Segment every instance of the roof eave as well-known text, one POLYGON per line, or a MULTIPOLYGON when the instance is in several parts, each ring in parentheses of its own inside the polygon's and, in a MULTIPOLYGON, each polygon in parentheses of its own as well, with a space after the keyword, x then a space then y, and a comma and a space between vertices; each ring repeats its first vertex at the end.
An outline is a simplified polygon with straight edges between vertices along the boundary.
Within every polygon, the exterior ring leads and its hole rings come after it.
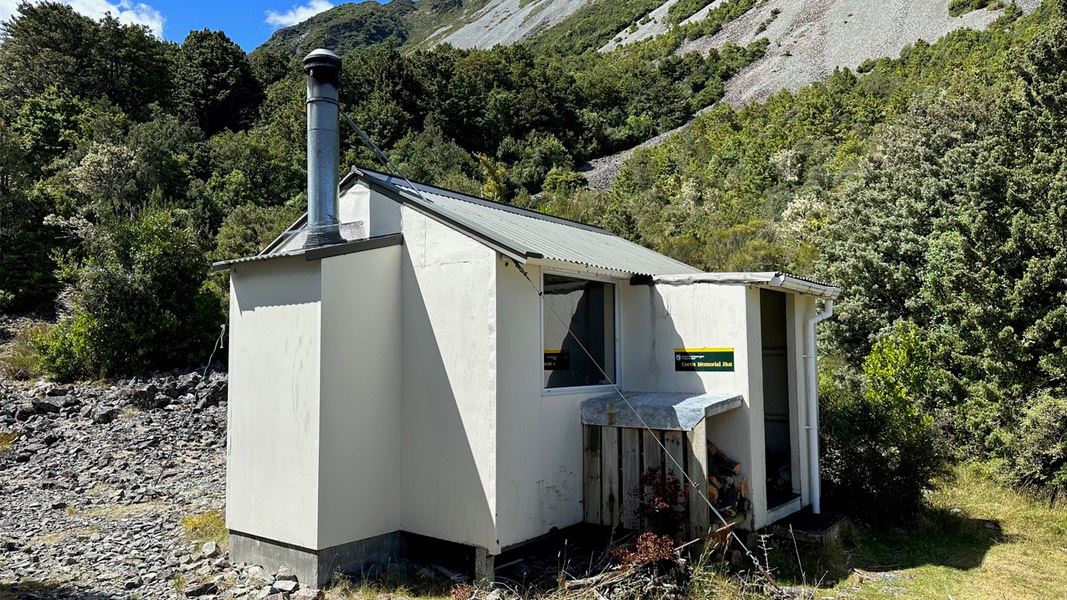
POLYGON ((830 300, 837 299, 842 291, 840 287, 810 280, 781 272, 726 272, 722 273, 703 273, 679 275, 667 275, 653 277, 653 283, 669 285, 683 285, 704 283, 726 285, 747 285, 772 289, 780 289, 814 296, 830 300))
POLYGON ((403 244, 403 234, 397 233, 354 240, 312 248, 302 248, 290 252, 275 254, 259 254, 251 256, 219 261, 212 264, 212 272, 220 272, 229 270, 236 265, 257 262, 262 262, 277 259, 303 256, 305 261, 312 261, 390 246, 403 244))

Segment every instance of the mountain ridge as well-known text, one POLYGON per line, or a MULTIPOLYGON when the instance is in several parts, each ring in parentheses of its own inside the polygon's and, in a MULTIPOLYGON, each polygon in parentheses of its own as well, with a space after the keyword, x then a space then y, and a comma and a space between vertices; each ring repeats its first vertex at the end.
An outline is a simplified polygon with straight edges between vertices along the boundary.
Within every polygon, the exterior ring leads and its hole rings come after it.
POLYGON ((446 43, 459 48, 488 48, 498 44, 509 45, 523 41, 556 25, 597 0, 421 0, 393 0, 381 4, 372 0, 341 4, 294 25, 278 30, 253 52, 272 50, 294 59, 315 47, 327 47, 339 53, 377 44, 390 43, 416 48, 446 43))

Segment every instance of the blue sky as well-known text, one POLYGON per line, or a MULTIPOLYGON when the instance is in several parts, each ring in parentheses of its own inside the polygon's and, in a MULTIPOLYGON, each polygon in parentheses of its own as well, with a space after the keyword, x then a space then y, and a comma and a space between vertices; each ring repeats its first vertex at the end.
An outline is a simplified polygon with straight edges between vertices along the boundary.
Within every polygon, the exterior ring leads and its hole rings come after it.
MULTIPOLYGON (((181 42, 190 30, 208 28, 224 31, 248 52, 261 44, 278 28, 298 22, 341 2, 337 0, 254 0, 242 2, 191 0, 61 0, 79 12, 95 18, 111 13, 124 22, 143 24, 164 39, 181 42)), ((6 19, 14 12, 19 0, 0 0, 0 19, 6 19)))

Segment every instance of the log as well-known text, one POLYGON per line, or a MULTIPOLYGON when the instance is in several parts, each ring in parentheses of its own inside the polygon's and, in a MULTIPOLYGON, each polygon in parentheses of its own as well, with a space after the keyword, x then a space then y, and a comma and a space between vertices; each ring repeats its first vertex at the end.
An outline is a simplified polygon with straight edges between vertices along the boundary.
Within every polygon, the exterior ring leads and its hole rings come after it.
POLYGON ((750 499, 750 484, 748 478, 743 478, 741 484, 740 489, 740 493, 742 497, 746 499, 750 499))
POLYGON ((709 483, 707 487, 707 493, 706 491, 708 501, 714 504, 717 500, 719 496, 719 489, 709 483))
POLYGON ((715 466, 721 473, 738 475, 742 469, 742 464, 730 458, 724 454, 712 443, 708 441, 707 448, 710 459, 710 464, 715 466))
POLYGON ((725 508, 732 508, 737 505, 739 496, 737 489, 731 486, 723 490, 722 494, 719 497, 719 504, 725 508))
POLYGON ((611 571, 607 571, 597 575, 581 579, 567 581, 565 585, 566 589, 582 589, 595 586, 600 584, 611 578, 620 574, 619 572, 611 571))
POLYGON ((715 530, 710 537, 711 541, 715 544, 725 546, 729 540, 730 535, 735 525, 733 521, 715 530))

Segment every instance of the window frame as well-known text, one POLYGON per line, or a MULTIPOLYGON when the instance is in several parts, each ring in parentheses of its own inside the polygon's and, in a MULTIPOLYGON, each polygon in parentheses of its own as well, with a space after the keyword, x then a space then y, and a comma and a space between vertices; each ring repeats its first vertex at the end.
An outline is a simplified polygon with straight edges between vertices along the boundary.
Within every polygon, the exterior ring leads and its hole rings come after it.
POLYGON ((540 271, 539 304, 539 318, 540 360, 539 364, 542 382, 544 381, 544 366, 545 334, 544 279, 546 274, 582 280, 604 283, 613 285, 613 348, 615 365, 614 384, 607 384, 555 387, 550 388, 542 386, 542 396, 563 395, 609 391, 617 388, 622 388, 622 360, 621 307, 620 280, 600 275, 542 267, 540 271))

